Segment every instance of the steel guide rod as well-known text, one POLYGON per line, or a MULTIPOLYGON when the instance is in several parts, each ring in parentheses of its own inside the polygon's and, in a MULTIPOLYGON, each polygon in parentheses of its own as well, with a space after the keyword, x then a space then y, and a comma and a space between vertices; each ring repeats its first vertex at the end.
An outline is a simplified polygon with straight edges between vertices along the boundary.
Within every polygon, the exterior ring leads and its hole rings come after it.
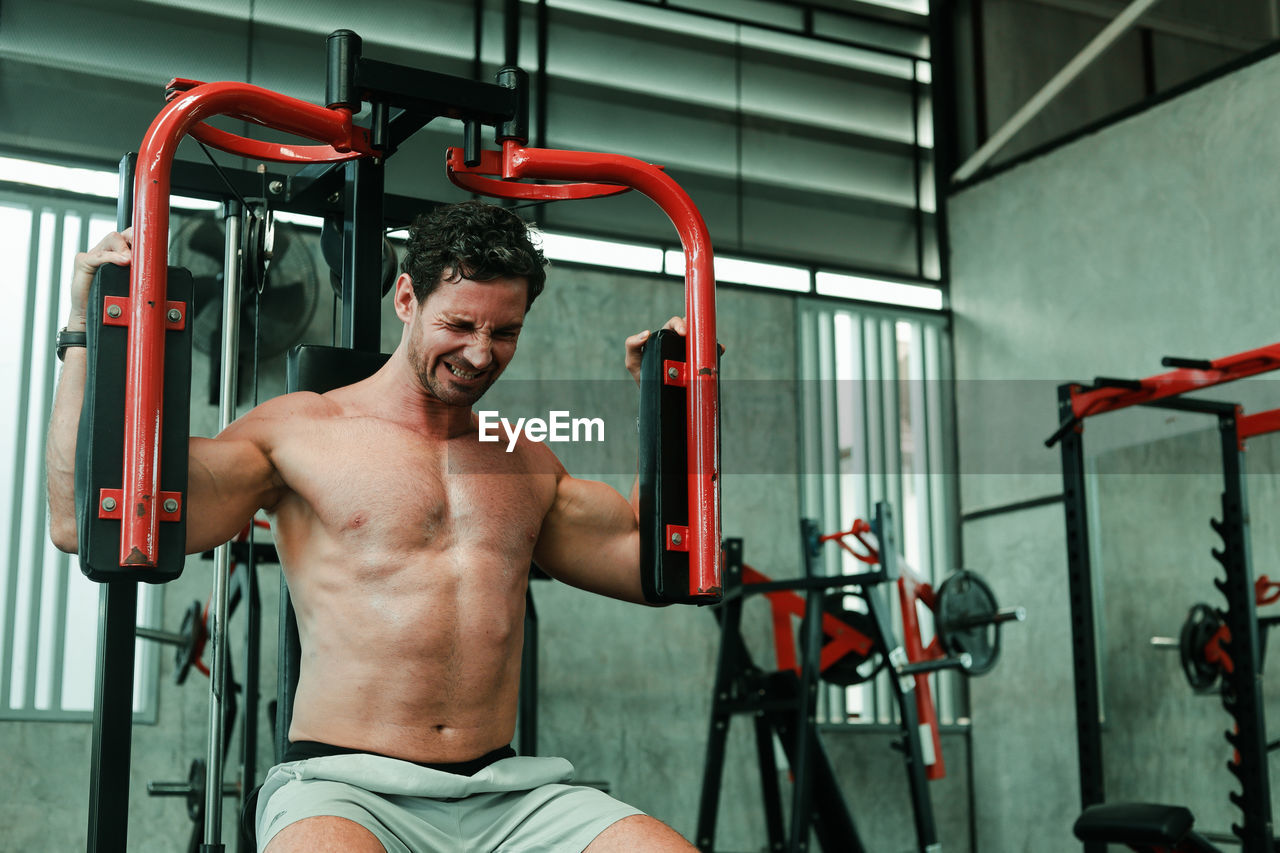
MULTIPOLYGON (((224 769, 224 713, 226 682, 226 658, 230 560, 230 543, 226 542, 215 549, 215 568, 213 592, 208 614, 209 639, 212 645, 210 676, 209 731, 206 766, 204 844, 207 850, 220 849, 222 822, 222 781, 224 769)), ((228 202, 225 211, 225 247, 219 414, 219 433, 234 420, 237 395, 240 295, 243 260, 241 254, 241 230, 244 212, 237 202, 228 202)))

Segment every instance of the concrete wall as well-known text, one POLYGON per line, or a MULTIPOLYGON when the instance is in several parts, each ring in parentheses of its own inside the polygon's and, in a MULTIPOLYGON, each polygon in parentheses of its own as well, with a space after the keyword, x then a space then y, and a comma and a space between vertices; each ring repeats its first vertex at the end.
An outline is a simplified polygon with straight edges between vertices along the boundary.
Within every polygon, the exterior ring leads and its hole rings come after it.
MULTIPOLYGON (((1280 62, 1266 60, 965 191, 951 200, 961 511, 967 513, 1061 493, 1058 455, 1041 444, 1057 427, 1056 385, 1097 376, 1141 377, 1161 372, 1161 355, 1216 357, 1275 341, 1277 245, 1272 222, 1276 182, 1266 165, 1280 140, 1273 117, 1280 109, 1280 62)), ((1206 553, 1216 542, 1205 524, 1214 511, 1206 464, 1162 442, 1205 428, 1203 417, 1161 412, 1116 414, 1088 422, 1085 436, 1096 466, 1133 468, 1133 458, 1160 475, 1096 482, 1094 543, 1105 565, 1103 651, 1109 720, 1105 759, 1112 796, 1180 799, 1203 812, 1202 826, 1222 831, 1231 814, 1220 809, 1228 794, 1218 769, 1230 756, 1219 735, 1227 719, 1210 700, 1192 699, 1165 659, 1141 644, 1151 633, 1173 634, 1194 601, 1223 602, 1208 582, 1216 566, 1206 553), (1174 476, 1188 471, 1198 476, 1195 486, 1174 476)), ((1003 663, 972 695, 977 844, 983 851, 1073 850, 1070 829, 1079 809, 1063 512, 1059 504, 971 520, 963 525, 965 565, 987 574, 1005 603, 1026 605, 1028 624, 1007 630, 1003 663)), ((1275 469, 1267 454, 1255 449, 1249 457, 1258 574, 1274 547, 1271 511, 1275 469)), ((1231 385, 1209 396, 1238 401, 1253 411, 1278 405, 1273 379, 1231 385)))
MULTIPOLYGON (((1274 8, 1267 0, 1245 0, 1228 6, 1209 0, 1157 3, 1027 124, 990 162, 998 164, 1142 102, 1145 98, 1171 89, 1264 46, 1276 36, 1274 8)), ((959 24, 956 33, 961 58, 957 73, 961 114, 958 144, 962 161, 985 140, 976 137, 982 127, 988 136, 998 130, 1129 5, 1121 0, 1103 0, 1087 4, 1064 0, 958 0, 959 24)))

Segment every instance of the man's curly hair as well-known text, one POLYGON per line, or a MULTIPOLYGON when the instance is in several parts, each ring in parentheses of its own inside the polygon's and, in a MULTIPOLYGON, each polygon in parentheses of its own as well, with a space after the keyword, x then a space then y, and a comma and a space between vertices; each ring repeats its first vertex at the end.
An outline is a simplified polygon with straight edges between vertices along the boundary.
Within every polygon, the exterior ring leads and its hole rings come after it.
POLYGON ((528 281, 526 311, 543 289, 546 278, 546 260, 541 250, 532 244, 527 225, 519 216, 503 208, 476 200, 437 208, 430 213, 418 216, 412 225, 401 270, 412 278, 415 295, 421 305, 442 282, 455 282, 464 278, 480 282, 503 278, 524 277, 528 281))

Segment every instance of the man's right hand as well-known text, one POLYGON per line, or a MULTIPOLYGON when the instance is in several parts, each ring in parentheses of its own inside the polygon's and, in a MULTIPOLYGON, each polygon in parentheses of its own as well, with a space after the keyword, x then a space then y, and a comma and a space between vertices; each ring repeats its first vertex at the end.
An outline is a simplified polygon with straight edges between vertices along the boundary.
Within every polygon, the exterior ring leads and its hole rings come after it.
POLYGON ((71 330, 83 330, 86 325, 86 314, 90 287, 97 269, 103 264, 108 262, 123 266, 128 265, 132 258, 132 227, 121 233, 113 232, 108 234, 95 246, 86 252, 77 253, 74 259, 71 286, 71 308, 66 327, 71 330))

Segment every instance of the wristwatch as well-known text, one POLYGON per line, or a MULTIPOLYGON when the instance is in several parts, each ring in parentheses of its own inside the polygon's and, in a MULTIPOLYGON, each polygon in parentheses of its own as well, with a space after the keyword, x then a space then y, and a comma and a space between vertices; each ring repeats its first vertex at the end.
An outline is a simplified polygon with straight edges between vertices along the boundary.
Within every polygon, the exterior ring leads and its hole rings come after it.
POLYGON ((82 330, 71 330, 64 328, 57 333, 56 340, 56 355, 59 361, 63 361, 66 349, 70 347, 84 347, 87 345, 86 340, 86 332, 82 330))

